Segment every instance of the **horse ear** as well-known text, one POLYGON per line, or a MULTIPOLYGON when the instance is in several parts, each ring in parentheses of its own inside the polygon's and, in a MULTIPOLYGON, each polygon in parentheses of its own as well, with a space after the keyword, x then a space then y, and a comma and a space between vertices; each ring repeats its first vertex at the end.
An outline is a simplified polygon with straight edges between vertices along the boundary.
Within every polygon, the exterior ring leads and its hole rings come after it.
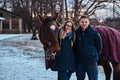
POLYGON ((58 17, 58 13, 55 13, 54 17, 53 18, 54 21, 56 21, 58 17))
POLYGON ((40 21, 43 22, 44 22, 44 17, 40 15, 38 15, 40 21))

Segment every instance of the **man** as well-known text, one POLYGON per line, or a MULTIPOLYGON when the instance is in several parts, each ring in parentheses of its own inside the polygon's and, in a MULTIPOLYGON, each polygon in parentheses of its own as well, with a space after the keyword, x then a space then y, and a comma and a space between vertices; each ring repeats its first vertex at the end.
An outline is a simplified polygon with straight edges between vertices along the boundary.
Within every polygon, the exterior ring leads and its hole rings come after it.
POLYGON ((84 80, 85 78, 85 74, 87 73, 89 80, 98 80, 98 67, 97 63, 98 59, 98 56, 102 49, 102 41, 99 33, 94 29, 90 26, 90 21, 88 17, 86 16, 81 16, 80 20, 79 21, 80 26, 79 26, 77 30, 76 28, 76 39, 74 45, 74 49, 76 60, 76 72, 77 80, 84 80))

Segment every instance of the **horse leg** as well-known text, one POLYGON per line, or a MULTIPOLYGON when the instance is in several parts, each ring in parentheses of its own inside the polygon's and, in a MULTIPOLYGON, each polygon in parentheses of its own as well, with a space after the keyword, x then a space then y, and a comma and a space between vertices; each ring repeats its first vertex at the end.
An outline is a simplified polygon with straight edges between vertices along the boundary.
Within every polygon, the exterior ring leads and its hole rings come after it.
POLYGON ((106 80, 110 80, 112 70, 110 65, 109 61, 106 61, 102 60, 100 61, 102 66, 103 66, 103 69, 105 74, 106 80))
POLYGON ((113 80, 120 80, 120 64, 112 62, 113 70, 113 80))

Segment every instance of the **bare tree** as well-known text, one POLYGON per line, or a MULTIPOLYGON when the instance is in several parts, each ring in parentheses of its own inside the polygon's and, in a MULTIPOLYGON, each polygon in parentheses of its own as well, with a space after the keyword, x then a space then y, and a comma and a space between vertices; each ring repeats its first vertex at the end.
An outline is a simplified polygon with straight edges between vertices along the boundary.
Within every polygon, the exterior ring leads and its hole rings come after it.
POLYGON ((95 11, 101 9, 102 9, 108 5, 104 4, 106 1, 107 0, 73 0, 74 4, 74 19, 76 23, 79 17, 80 16, 82 15, 86 15, 90 16, 96 13, 95 12, 95 11))
POLYGON ((66 19, 68 19, 68 11, 67 0, 65 0, 65 5, 66 15, 66 19))
MULTIPOLYGON (((79 23, 77 22, 80 16, 84 14, 87 14, 89 16, 94 15, 97 9, 98 10, 105 9, 110 10, 114 10, 112 9, 113 8, 109 9, 105 6, 108 6, 111 2, 113 0, 2 0, 2 2, 1 2, 3 7, 6 8, 11 8, 12 11, 17 14, 21 16, 23 20, 23 29, 25 33, 27 28, 30 33, 31 29, 32 29, 33 34, 37 34, 35 33, 39 24, 38 25, 37 19, 37 15, 40 14, 44 16, 46 16, 50 13, 52 15, 54 15, 55 12, 58 12, 59 14, 59 22, 63 23, 65 18, 68 19, 68 17, 73 17, 74 19, 75 24, 79 23), (7 4, 11 4, 12 5, 7 5, 7 4), (66 16, 66 17, 64 16, 65 14, 66 16), (106 3, 107 1, 107 5, 106 3)), ((119 17, 120 13, 119 10, 115 10, 115 15, 116 13, 119 17)), ((120 5, 118 4, 117 4, 119 0, 116 0, 116 7, 119 8, 120 8, 120 5)))
POLYGON ((59 11, 60 15, 61 23, 65 22, 64 21, 64 0, 60 0, 59 4, 60 6, 60 13, 59 11))

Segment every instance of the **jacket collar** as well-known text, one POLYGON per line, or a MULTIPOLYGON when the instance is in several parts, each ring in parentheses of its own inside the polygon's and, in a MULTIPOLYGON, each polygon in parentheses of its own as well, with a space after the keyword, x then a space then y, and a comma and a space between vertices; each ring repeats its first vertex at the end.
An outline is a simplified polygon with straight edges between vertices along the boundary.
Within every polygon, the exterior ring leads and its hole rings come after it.
POLYGON ((79 28, 79 30, 82 32, 89 32, 87 31, 91 28, 90 24, 86 29, 87 30, 83 31, 80 25, 79 28))

